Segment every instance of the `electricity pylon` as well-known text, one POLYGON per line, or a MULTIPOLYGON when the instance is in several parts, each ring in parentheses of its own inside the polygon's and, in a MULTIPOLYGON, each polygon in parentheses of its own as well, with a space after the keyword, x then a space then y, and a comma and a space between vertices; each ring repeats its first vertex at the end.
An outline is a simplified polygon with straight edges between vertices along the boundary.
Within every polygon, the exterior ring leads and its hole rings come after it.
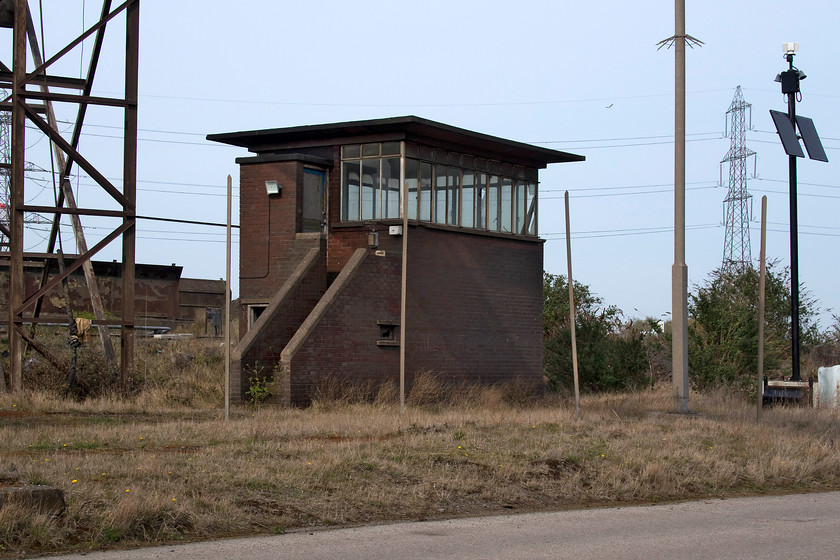
POLYGON ((739 85, 727 113, 729 123, 728 134, 731 140, 730 148, 721 163, 729 162, 729 179, 727 196, 724 201, 724 213, 725 235, 722 269, 728 271, 742 271, 752 267, 749 225, 752 215, 752 196, 747 189, 747 180, 746 163, 748 158, 756 153, 746 147, 746 110, 751 108, 751 104, 745 102, 739 85))

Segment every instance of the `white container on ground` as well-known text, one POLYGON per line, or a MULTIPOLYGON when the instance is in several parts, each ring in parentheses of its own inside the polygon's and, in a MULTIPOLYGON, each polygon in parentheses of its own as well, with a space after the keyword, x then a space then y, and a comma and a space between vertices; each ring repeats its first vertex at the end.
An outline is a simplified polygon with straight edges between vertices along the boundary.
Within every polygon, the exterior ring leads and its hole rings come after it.
POLYGON ((820 367, 818 370, 819 396, 819 402, 822 407, 834 408, 838 406, 838 391, 840 391, 840 365, 828 367, 820 367))

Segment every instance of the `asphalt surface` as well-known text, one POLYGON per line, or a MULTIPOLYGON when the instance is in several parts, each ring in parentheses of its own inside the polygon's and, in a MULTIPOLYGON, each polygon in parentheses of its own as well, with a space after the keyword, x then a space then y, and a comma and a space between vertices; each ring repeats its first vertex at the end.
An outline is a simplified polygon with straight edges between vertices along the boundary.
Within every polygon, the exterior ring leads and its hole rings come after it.
POLYGON ((730 499, 717 499, 644 507, 626 507, 408 523, 294 533, 275 536, 224 540, 114 552, 97 552, 59 556, 64 560, 215 560, 238 559, 257 560, 303 558, 307 560, 366 559, 417 559, 472 560, 495 558, 530 560, 573 558, 577 560, 620 558, 625 560, 662 558, 686 560, 705 559, 840 559, 840 492, 730 499))

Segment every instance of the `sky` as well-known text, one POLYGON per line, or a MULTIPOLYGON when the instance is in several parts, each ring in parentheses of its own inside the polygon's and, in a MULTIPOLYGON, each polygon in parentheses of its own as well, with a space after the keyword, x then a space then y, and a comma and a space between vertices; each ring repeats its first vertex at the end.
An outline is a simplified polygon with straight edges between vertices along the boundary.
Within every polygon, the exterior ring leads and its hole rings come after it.
MULTIPOLYGON (((540 234, 545 240, 544 267, 550 273, 567 274, 563 191, 570 191, 573 277, 630 318, 665 317, 671 306, 671 267, 673 263, 674 105, 674 50, 656 46, 675 33, 673 1, 633 3, 620 0, 568 1, 429 0, 422 2, 310 0, 306 2, 191 0, 141 0, 138 166, 138 215, 224 223, 226 218, 226 176, 234 177, 234 223, 238 223, 238 158, 247 151, 206 141, 206 134, 413 115, 488 134, 586 156, 586 162, 550 165, 540 176, 540 234)), ((727 192, 728 167, 720 164, 729 148, 725 115, 738 85, 752 110, 746 146, 757 153, 748 163, 754 217, 750 225, 753 261, 758 261, 760 198, 768 196, 767 258, 789 265, 788 164, 768 112, 788 107, 774 76, 787 68, 781 43, 794 40, 801 45, 793 63, 807 74, 796 113, 813 118, 830 162, 798 160, 800 279, 820 305, 823 328, 832 324, 831 308, 840 312, 837 253, 840 183, 836 160, 840 160, 840 75, 837 71, 840 37, 836 32, 840 6, 833 0, 783 1, 687 0, 685 32, 704 43, 687 51, 686 250, 690 288, 702 284, 721 263, 724 243, 723 202, 727 192)), ((138 224, 137 263, 183 265, 183 277, 222 278, 225 274, 225 229, 143 221, 138 224)), ((30 3, 49 56, 96 19, 102 4, 94 0, 46 0, 30 3)), ((119 109, 91 109, 80 151, 118 185, 122 171, 119 109)), ((124 19, 117 18, 109 31, 93 94, 107 96, 123 92, 124 19)), ((28 174, 26 200, 48 202, 53 196, 48 142, 27 130, 28 159, 36 170, 28 174)), ((79 204, 112 206, 87 176, 74 176, 79 204)), ((92 49, 89 41, 63 58, 57 70, 78 77, 92 49)), ((89 246, 115 226, 103 219, 83 219, 89 246)), ((44 223, 27 226, 25 250, 43 250, 44 223)), ((10 64, 11 33, 0 29, 3 62, 10 64)), ((120 259, 118 242, 97 255, 101 260, 120 259)), ((233 290, 237 296, 238 238, 234 237, 233 290)), ((62 229, 66 253, 74 250, 69 222, 62 229)), ((72 105, 58 106, 59 121, 72 118, 72 105)))

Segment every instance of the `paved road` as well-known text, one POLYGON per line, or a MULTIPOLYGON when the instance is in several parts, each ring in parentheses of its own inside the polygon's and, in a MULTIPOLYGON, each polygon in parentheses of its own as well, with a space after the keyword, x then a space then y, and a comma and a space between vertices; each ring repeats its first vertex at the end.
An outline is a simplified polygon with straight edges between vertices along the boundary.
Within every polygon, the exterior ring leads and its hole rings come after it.
POLYGON ((703 501, 648 507, 627 507, 398 524, 324 531, 292 533, 278 536, 227 540, 126 551, 63 556, 62 560, 214 560, 237 559, 257 560, 302 558, 307 560, 418 559, 471 560, 498 558, 509 560, 534 560, 572 558, 576 560, 632 559, 773 559, 777 558, 814 559, 835 559, 840 557, 840 492, 829 493, 703 501))

